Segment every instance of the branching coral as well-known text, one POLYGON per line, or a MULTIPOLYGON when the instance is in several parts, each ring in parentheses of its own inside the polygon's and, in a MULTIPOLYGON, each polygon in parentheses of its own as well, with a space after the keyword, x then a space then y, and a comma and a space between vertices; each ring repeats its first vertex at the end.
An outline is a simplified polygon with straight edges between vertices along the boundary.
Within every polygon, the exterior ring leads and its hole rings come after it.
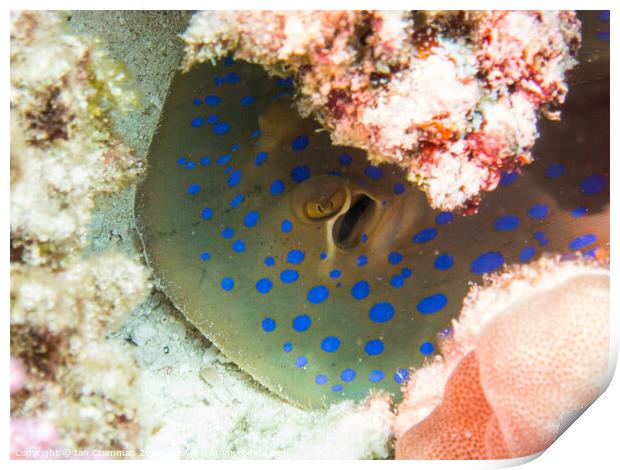
POLYGON ((562 103, 566 93, 565 72, 575 65, 574 55, 580 41, 579 22, 573 12, 524 12, 518 11, 464 12, 306 11, 300 12, 203 12, 195 15, 184 37, 187 44, 184 68, 189 69, 193 63, 220 58, 232 52, 237 58, 262 65, 273 74, 294 74, 298 85, 298 109, 303 116, 314 115, 331 134, 334 144, 355 146, 369 151, 370 160, 396 162, 408 170, 410 179, 421 185, 433 207, 449 210, 460 208, 475 210, 480 192, 492 190, 498 185, 501 169, 513 169, 532 160, 531 150, 537 136, 536 125, 538 110, 555 120, 560 116, 549 107, 562 103))
POLYGON ((606 268, 582 261, 563 261, 543 257, 539 262, 518 268, 492 279, 490 287, 473 289, 465 301, 459 320, 454 322, 452 332, 445 338, 441 347, 443 358, 437 358, 434 363, 416 372, 406 388, 406 396, 395 422, 396 458, 423 459, 498 459, 525 456, 542 451, 555 440, 565 414, 588 406, 599 396, 609 379, 608 358, 610 336, 609 321, 609 273, 606 268))

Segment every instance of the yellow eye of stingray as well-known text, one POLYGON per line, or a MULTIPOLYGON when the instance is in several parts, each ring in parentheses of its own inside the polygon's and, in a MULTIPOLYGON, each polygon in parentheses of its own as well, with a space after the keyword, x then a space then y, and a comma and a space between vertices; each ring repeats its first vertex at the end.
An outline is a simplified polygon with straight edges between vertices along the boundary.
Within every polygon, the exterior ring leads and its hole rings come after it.
POLYGON ((329 217, 339 212, 345 203, 346 199, 346 194, 344 190, 338 190, 327 199, 325 200, 311 201, 305 202, 305 210, 306 214, 310 219, 319 220, 329 217))

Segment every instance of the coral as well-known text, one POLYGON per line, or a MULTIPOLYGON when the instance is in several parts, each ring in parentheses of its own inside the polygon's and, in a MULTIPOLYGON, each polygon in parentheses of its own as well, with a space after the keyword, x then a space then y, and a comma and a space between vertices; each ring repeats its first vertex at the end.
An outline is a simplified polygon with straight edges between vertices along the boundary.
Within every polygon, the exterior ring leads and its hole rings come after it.
POLYGON ((136 179, 143 170, 143 162, 132 156, 128 148, 109 133, 103 99, 112 104, 120 101, 114 98, 123 91, 123 72, 104 59, 104 54, 65 31, 60 17, 55 13, 15 12, 11 15, 11 255, 14 259, 37 265, 61 263, 67 255, 79 253, 96 195, 114 193, 136 179))
POLYGON ((466 300, 458 321, 454 321, 441 346, 442 355, 430 365, 415 372, 408 384, 395 421, 396 457, 412 459, 496 459, 527 456, 543 450, 556 439, 563 417, 570 412, 587 407, 599 396, 609 379, 608 356, 610 335, 609 324, 609 272, 606 267, 579 259, 561 262, 553 258, 543 258, 537 262, 507 271, 488 280, 489 285, 472 289, 466 300))
POLYGON ((329 131, 335 144, 355 146, 367 150, 373 162, 396 162, 409 172, 409 179, 422 187, 433 207, 448 210, 459 208, 470 212, 475 210, 481 192, 496 189, 502 169, 511 170, 532 161, 531 151, 537 135, 536 126, 538 111, 553 119, 560 117, 551 107, 563 102, 566 92, 565 73, 575 65, 574 55, 580 42, 579 22, 573 12, 530 11, 450 12, 314 11, 276 12, 272 11, 214 12, 196 13, 184 35, 186 45, 185 71, 195 63, 220 58, 231 52, 237 58, 262 65, 271 73, 279 75, 294 74, 298 85, 298 108, 303 117, 312 114, 329 131))
POLYGON ((144 166, 109 130, 104 101, 121 107, 123 89, 129 103, 131 93, 123 88, 126 77, 104 55, 65 30, 57 12, 12 12, 11 21, 11 354, 23 361, 24 371, 15 370, 15 387, 22 385, 12 399, 12 447, 17 450, 26 447, 78 449, 113 449, 134 447, 141 438, 132 389, 136 374, 135 365, 126 345, 106 339, 131 309, 145 297, 149 289, 148 270, 135 259, 109 251, 97 256, 83 257, 87 230, 96 196, 119 191, 135 180, 144 166))

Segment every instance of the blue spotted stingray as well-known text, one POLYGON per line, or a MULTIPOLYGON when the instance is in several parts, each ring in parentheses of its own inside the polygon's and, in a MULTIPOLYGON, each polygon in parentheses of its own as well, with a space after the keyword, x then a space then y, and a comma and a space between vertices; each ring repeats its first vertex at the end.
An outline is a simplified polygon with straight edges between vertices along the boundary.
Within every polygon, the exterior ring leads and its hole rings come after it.
POLYGON ((467 216, 430 209, 424 194, 406 180, 404 172, 396 165, 369 163, 361 150, 334 146, 313 120, 300 118, 292 105, 293 80, 269 77, 258 67, 228 58, 218 65, 201 65, 175 78, 149 156, 149 171, 137 194, 136 213, 148 260, 160 280, 161 288, 187 319, 239 366, 274 393, 301 406, 315 408, 343 399, 362 400, 372 390, 386 390, 398 398, 400 385, 408 378, 408 368, 421 365, 436 353, 438 337, 448 332, 471 282, 480 282, 483 275, 501 270, 506 264, 530 262, 545 252, 591 256, 609 241, 609 181, 608 108, 588 113, 589 103, 604 100, 609 90, 589 81, 574 86, 560 123, 543 123, 534 164, 520 172, 504 172, 498 191, 484 196, 478 214, 467 216))

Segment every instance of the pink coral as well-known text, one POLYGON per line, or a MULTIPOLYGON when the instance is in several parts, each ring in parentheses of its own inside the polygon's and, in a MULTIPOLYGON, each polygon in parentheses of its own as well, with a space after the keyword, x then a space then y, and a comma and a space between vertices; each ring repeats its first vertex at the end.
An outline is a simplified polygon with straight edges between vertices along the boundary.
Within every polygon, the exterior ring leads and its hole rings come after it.
POLYGON ((467 299, 459 320, 441 346, 443 356, 426 368, 417 371, 405 390, 406 397, 400 408, 395 424, 397 458, 416 459, 496 459, 526 456, 542 451, 555 440, 562 420, 568 412, 586 407, 598 397, 608 380, 609 322, 609 274, 606 268, 581 261, 560 262, 543 257, 538 263, 518 268, 494 279, 489 287, 472 291, 467 299))
MULTIPOLYGON (((41 459, 55 456, 54 448, 58 440, 58 433, 56 427, 51 423, 45 420, 32 418, 11 417, 10 424, 10 459, 41 459)), ((22 365, 18 359, 11 357, 10 362, 10 391, 12 395, 22 389, 25 385, 25 376, 22 365)))
POLYGON ((567 90, 564 74, 576 64, 574 57, 580 42, 580 23, 572 11, 411 12, 407 11, 242 11, 238 12, 204 12, 196 14, 184 36, 186 43, 185 70, 194 63, 222 57, 232 51, 237 58, 260 64, 273 74, 294 73, 298 87, 297 107, 303 116, 312 115, 329 131, 335 144, 355 146, 367 150, 373 162, 396 162, 408 171, 410 180, 420 185, 434 208, 475 210, 482 191, 491 191, 498 185, 501 170, 511 170, 531 161, 531 151, 537 136, 536 125, 539 110, 552 119, 560 117, 547 106, 563 103, 567 90))

